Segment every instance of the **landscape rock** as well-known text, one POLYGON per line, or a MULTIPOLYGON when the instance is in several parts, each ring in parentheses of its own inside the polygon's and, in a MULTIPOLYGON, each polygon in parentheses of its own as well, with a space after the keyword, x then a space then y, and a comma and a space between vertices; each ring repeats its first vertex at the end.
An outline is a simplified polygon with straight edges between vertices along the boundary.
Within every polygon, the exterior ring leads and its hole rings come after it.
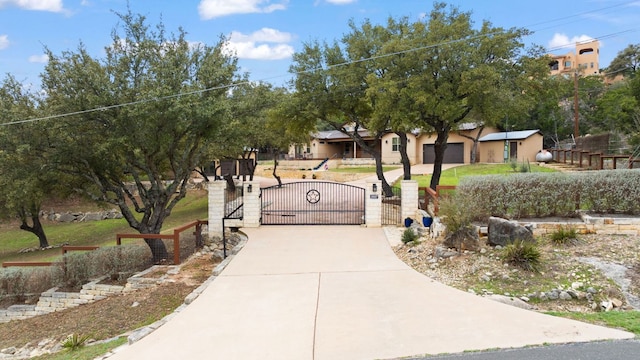
POLYGON ((534 307, 526 302, 518 298, 501 295, 495 294, 484 296, 492 300, 505 304, 517 307, 523 309, 530 310, 534 309, 534 307))
POLYGON ((458 252, 450 249, 439 246, 435 248, 435 250, 434 254, 436 258, 448 258, 453 257, 458 255, 458 252))
POLYGON ((571 300, 572 298, 572 297, 568 292, 564 291, 562 291, 561 293, 560 291, 559 298, 562 300, 571 300))
POLYGON ((455 232, 451 232, 447 233, 444 240, 443 245, 448 248, 454 248, 460 250, 465 250, 478 251, 480 248, 480 240, 478 231, 475 226, 471 226, 459 230, 455 232))
POLYGON ((617 308, 621 308, 623 304, 624 303, 620 300, 616 298, 613 298, 609 300, 613 306, 613 307, 617 308))
POLYGON ((496 217, 489 217, 488 234, 488 244, 495 246, 505 246, 512 243, 517 240, 526 241, 534 241, 533 232, 529 227, 523 226, 505 219, 496 217))

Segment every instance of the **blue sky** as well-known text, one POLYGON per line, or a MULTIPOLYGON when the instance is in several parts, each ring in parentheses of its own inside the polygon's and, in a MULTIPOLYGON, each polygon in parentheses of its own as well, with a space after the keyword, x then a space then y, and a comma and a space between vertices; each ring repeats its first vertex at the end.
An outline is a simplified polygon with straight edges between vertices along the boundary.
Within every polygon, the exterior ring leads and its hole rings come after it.
MULTIPOLYGON (((292 54, 301 49, 303 43, 314 40, 329 41, 340 39, 348 30, 348 22, 351 18, 357 23, 369 18, 373 23, 384 23, 389 16, 398 17, 405 16, 416 20, 432 9, 433 1, 426 0, 130 0, 129 4, 133 12, 145 15, 153 25, 162 20, 169 31, 176 31, 181 25, 187 32, 189 41, 215 45, 220 35, 228 36, 232 47, 239 57, 242 70, 250 73, 253 80, 264 80, 281 86, 290 77, 288 71, 292 54)), ((65 50, 75 50, 80 42, 84 43, 92 55, 101 58, 110 42, 110 34, 119 19, 113 12, 126 12, 127 0, 0 0, 0 80, 9 72, 24 83, 40 84, 39 76, 47 60, 43 50, 45 46, 57 54, 65 50)), ((640 43, 640 1, 587 0, 577 1, 454 0, 446 2, 465 11, 471 11, 476 24, 489 19, 495 26, 510 27, 526 27, 535 33, 525 39, 527 43, 542 45, 555 54, 563 54, 572 50, 576 41, 593 38, 600 40, 600 67, 606 67, 617 54, 628 45, 640 43)))

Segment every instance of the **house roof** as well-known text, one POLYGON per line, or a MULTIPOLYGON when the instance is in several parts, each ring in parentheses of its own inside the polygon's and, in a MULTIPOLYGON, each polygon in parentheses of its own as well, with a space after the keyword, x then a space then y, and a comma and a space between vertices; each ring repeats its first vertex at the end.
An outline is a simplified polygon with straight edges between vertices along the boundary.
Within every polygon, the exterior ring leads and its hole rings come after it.
POLYGON ((520 131, 514 131, 494 133, 488 134, 482 137, 477 141, 481 142, 492 141, 517 140, 522 140, 528 138, 533 135, 537 133, 541 133, 540 130, 522 130, 520 131))
MULTIPOLYGON (((342 140, 351 139, 351 137, 337 130, 331 130, 329 131, 320 131, 314 134, 313 133, 313 137, 320 140, 342 140)), ((367 130, 359 130, 358 133, 363 137, 369 137, 370 135, 367 130)))

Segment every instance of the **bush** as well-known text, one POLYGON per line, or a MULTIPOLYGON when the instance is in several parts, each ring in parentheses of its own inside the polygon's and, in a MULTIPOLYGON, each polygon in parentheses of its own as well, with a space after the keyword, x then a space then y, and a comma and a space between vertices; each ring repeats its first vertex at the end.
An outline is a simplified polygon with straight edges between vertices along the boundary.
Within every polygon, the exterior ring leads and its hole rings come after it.
POLYGON ((414 242, 418 240, 419 237, 412 228, 408 228, 406 229, 405 229, 402 235, 401 240, 404 244, 409 244, 414 242))
POLYGON ((527 271, 539 271, 541 264, 541 253, 537 246, 534 242, 518 240, 506 246, 503 251, 503 260, 510 264, 527 271))
POLYGON ((23 268, 13 267, 0 269, 0 297, 7 297, 22 301, 31 296, 37 295, 59 284, 62 280, 63 276, 63 272, 60 266, 49 266, 51 267, 27 268, 23 268))
POLYGON ((469 202, 469 198, 457 196, 457 191, 455 196, 450 196, 442 197, 439 203, 439 210, 438 214, 440 217, 440 221, 446 228, 447 232, 455 233, 459 231, 463 231, 471 226, 474 210, 473 204, 469 202))
POLYGON ((510 218, 561 216, 571 217, 576 215, 576 210, 582 209, 597 212, 616 212, 632 214, 640 214, 640 204, 637 200, 640 196, 640 169, 626 170, 614 170, 572 174, 562 173, 526 173, 522 174, 475 176, 462 178, 456 190, 456 200, 473 206, 473 220, 487 221, 490 216, 510 218))
POLYGON ((75 351, 79 349, 84 346, 87 341, 90 337, 87 335, 82 335, 74 333, 68 336, 62 344, 62 347, 70 351, 75 351))
POLYGON ((151 266, 149 250, 147 246, 139 245, 128 245, 122 246, 103 247, 96 250, 80 253, 71 253, 64 256, 65 269, 64 285, 71 288, 78 288, 92 279, 104 276, 108 276, 115 280, 122 280, 121 277, 126 276, 145 269, 151 266))
POLYGON ((561 226, 561 227, 551 233, 549 238, 552 243, 558 245, 575 245, 579 242, 577 232, 574 228, 561 226))

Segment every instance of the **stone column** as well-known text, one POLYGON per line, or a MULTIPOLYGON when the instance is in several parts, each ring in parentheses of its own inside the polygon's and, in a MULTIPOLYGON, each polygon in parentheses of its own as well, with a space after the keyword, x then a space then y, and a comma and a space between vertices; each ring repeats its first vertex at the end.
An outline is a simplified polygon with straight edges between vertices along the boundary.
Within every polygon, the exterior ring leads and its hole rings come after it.
POLYGON ((261 210, 260 183, 256 181, 246 182, 243 185, 244 189, 243 210, 243 226, 255 228, 260 226, 261 210))
POLYGON ((403 222, 407 217, 412 218, 415 218, 416 212, 419 208, 419 196, 418 185, 417 181, 413 180, 402 180, 401 183, 401 211, 403 222))
POLYGON ((369 180, 366 182, 365 193, 365 223, 367 227, 380 227, 382 224, 382 191, 381 182, 378 180, 369 180), (376 191, 374 193, 373 189, 374 185, 376 187, 376 191))
POLYGON ((223 227, 222 220, 224 216, 225 199, 224 194, 226 187, 226 182, 222 181, 211 181, 208 185, 208 232, 210 240, 213 236, 223 237, 223 227))

